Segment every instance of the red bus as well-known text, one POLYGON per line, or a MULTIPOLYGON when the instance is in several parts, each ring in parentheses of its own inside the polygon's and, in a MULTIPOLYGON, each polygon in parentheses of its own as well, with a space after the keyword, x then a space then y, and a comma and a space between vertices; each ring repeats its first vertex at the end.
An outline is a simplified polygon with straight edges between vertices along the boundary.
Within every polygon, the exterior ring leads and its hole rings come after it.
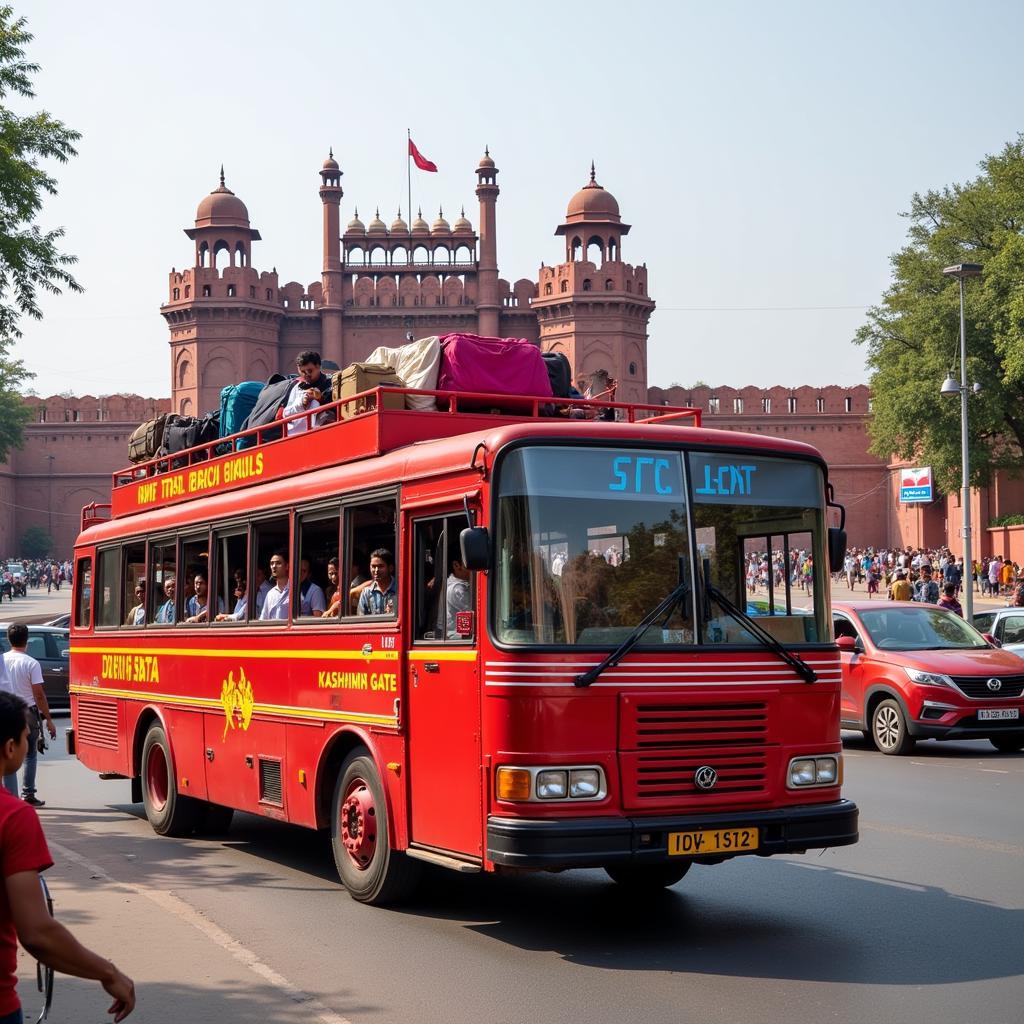
POLYGON ((640 889, 670 886, 697 864, 856 843, 857 807, 841 797, 840 662, 832 633, 827 564, 841 555, 846 535, 826 523, 831 493, 821 455, 803 443, 701 428, 697 410, 580 402, 576 417, 550 417, 536 400, 509 412, 507 398, 446 395, 446 410, 376 408, 369 394, 369 411, 287 437, 263 427, 249 439, 212 444, 114 474, 111 506, 88 506, 76 547, 71 659, 72 749, 84 764, 108 778, 128 778, 155 831, 172 836, 225 829, 235 809, 330 832, 339 877, 355 899, 371 903, 399 899, 424 861, 466 872, 601 867, 617 882, 640 889), (769 565, 760 585, 749 569, 769 565))

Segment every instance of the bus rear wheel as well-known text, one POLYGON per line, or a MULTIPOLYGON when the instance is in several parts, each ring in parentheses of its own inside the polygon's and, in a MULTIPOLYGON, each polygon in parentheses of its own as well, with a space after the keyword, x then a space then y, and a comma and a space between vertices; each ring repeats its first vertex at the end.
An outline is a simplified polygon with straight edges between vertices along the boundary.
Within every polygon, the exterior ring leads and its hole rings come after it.
POLYGON ((645 865, 607 865, 604 869, 610 878, 619 885, 635 893, 651 892, 670 887, 680 881, 687 873, 692 865, 692 861, 682 861, 675 863, 669 863, 645 865))
POLYGON ((332 844, 335 862, 341 880, 352 897, 359 902, 379 905, 398 901, 411 892, 417 882, 419 865, 390 846, 386 803, 383 787, 373 760, 366 750, 355 750, 343 763, 335 788, 332 804, 332 844))
POLYGON ((170 748, 163 726, 154 724, 147 732, 142 751, 141 767, 143 798, 146 815, 155 832, 161 835, 184 837, 192 833, 198 821, 199 805, 196 800, 178 793, 170 748))

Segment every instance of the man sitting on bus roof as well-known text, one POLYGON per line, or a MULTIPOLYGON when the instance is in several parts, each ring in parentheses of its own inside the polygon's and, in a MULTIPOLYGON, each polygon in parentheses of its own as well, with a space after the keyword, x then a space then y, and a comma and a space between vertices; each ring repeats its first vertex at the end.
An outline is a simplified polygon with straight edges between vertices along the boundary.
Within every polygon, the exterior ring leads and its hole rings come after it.
MULTIPOLYGON (((295 361, 299 375, 288 394, 283 408, 290 410, 289 414, 308 408, 314 401, 324 405, 332 401, 331 379, 321 371, 321 353, 311 350, 306 350, 299 354, 295 361)), ((317 426, 337 420, 336 410, 330 410, 318 414, 314 421, 317 426)), ((305 421, 294 421, 300 424, 305 421)))
POLYGON ((393 615, 396 609, 397 593, 396 580, 393 574, 394 558, 389 549, 379 548, 371 552, 370 563, 371 585, 360 593, 358 605, 358 615, 393 615))
POLYGON ((275 620, 287 620, 289 611, 289 597, 290 593, 288 553, 282 549, 273 553, 270 560, 270 571, 275 583, 268 592, 259 615, 260 621, 275 620))
POLYGON ((154 619, 155 623, 172 624, 175 622, 175 601, 176 583, 174 577, 169 577, 163 584, 164 593, 166 600, 159 608, 154 619))

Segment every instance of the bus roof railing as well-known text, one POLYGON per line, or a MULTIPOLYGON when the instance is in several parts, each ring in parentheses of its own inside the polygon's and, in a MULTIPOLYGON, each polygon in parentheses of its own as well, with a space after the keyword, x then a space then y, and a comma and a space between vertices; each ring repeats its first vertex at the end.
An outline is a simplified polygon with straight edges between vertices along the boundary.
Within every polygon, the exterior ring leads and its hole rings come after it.
MULTIPOLYGON (((341 431, 330 451, 318 448, 319 466, 375 456, 417 441, 442 438, 485 426, 528 420, 547 422, 606 419, 639 424, 676 424, 687 421, 693 426, 701 426, 701 414, 699 409, 592 399, 568 399, 386 387, 378 387, 177 452, 161 455, 114 472, 112 480, 113 517, 140 509, 141 500, 126 508, 118 499, 118 492, 144 482, 226 458, 263 452, 282 441, 297 442, 300 438, 334 428, 341 431), (406 396, 435 399, 437 409, 407 408, 406 396), (291 435, 288 429, 291 424, 303 424, 291 435), (317 422, 326 416, 332 418, 327 422, 317 422)), ((234 482, 246 485, 257 481, 241 475, 234 482)), ((100 519, 95 513, 90 523, 100 519)), ((171 497, 190 497, 174 493, 171 497)))
POLYGON ((81 531, 85 530, 89 527, 97 523, 109 521, 112 516, 112 507, 111 503, 101 503, 93 502, 83 507, 81 518, 81 531))

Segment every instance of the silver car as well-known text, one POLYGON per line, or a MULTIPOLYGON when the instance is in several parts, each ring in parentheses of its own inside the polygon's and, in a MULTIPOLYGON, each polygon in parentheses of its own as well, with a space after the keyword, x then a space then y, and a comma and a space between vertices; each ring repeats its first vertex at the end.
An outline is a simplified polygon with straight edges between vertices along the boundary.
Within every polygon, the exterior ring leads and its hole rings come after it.
POLYGON ((1024 608, 1014 607, 1008 607, 976 613, 972 618, 972 623, 979 632, 990 634, 1000 642, 1003 648, 1024 658, 1024 608))

